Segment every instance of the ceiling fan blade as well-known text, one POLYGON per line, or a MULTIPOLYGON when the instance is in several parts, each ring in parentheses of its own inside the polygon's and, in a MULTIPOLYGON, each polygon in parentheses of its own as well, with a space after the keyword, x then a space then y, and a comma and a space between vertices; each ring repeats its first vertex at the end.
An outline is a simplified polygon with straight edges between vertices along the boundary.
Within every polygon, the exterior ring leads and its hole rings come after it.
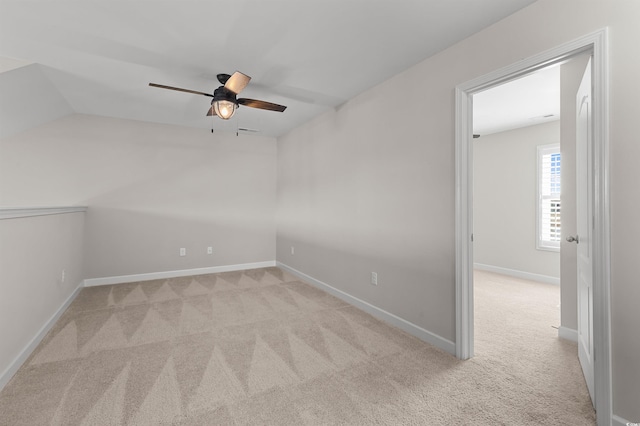
POLYGON ((243 98, 236 99, 238 104, 250 107, 255 108, 273 111, 282 112, 288 107, 285 106, 259 100, 243 98))
POLYGON ((224 83, 224 87, 228 90, 236 94, 236 95, 240 93, 247 85, 252 78, 236 70, 233 75, 230 76, 228 80, 224 83))
POLYGON ((214 95, 203 92, 180 88, 164 85, 153 83, 149 83, 149 86, 178 91, 195 94, 202 95, 210 97, 214 97, 212 96, 214 95))
POLYGON ((206 115, 207 116, 215 116, 217 115, 214 110, 213 106, 211 106, 208 111, 206 115))

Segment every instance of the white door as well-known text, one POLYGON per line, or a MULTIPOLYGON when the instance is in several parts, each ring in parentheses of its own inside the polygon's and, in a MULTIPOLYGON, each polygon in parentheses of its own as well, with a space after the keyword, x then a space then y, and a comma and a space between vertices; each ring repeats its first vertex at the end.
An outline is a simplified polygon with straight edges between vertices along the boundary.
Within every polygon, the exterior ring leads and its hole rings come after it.
POLYGON ((576 209, 577 215, 577 265, 578 349, 579 358, 592 402, 595 403, 594 392, 594 355, 593 332, 593 286, 592 232, 594 227, 593 210, 593 152, 592 107, 591 60, 589 60, 576 96, 577 116, 576 127, 576 163, 577 179, 576 183, 577 201, 576 209))

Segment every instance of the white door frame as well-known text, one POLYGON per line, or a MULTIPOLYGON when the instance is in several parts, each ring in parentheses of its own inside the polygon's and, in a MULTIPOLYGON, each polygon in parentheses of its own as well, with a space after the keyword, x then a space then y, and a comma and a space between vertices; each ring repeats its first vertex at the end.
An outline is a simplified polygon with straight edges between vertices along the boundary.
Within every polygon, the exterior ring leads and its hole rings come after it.
POLYGON ((593 278, 594 377, 596 399, 595 404, 599 425, 610 425, 612 420, 610 319, 610 227, 609 204, 609 173, 608 38, 608 32, 606 28, 464 83, 456 87, 455 135, 456 145, 456 343, 456 356, 461 359, 469 359, 474 355, 473 294, 473 249, 472 244, 473 214, 472 101, 473 94, 501 84, 531 72, 565 60, 579 53, 590 51, 592 55, 593 71, 594 175, 595 179, 593 196, 595 221, 593 236, 594 273, 593 278))

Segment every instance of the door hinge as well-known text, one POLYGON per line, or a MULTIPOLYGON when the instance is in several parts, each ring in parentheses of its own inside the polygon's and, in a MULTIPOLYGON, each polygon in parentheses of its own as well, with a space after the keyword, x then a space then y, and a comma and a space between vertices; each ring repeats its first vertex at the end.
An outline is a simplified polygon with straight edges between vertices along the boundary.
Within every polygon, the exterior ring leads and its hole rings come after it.
POLYGON ((472 232, 471 237, 471 242, 474 242, 474 235, 472 232))

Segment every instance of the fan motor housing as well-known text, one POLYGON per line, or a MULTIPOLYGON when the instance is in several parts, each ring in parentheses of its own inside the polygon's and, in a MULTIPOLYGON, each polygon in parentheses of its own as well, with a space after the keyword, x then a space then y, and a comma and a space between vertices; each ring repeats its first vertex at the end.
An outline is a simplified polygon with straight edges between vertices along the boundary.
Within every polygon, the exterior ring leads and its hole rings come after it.
POLYGON ((231 76, 231 75, 223 73, 221 73, 216 76, 219 82, 223 85, 228 81, 231 76))
POLYGON ((218 101, 225 100, 232 102, 237 104, 236 95, 232 92, 228 90, 223 86, 221 86, 214 90, 213 98, 211 103, 218 101))

